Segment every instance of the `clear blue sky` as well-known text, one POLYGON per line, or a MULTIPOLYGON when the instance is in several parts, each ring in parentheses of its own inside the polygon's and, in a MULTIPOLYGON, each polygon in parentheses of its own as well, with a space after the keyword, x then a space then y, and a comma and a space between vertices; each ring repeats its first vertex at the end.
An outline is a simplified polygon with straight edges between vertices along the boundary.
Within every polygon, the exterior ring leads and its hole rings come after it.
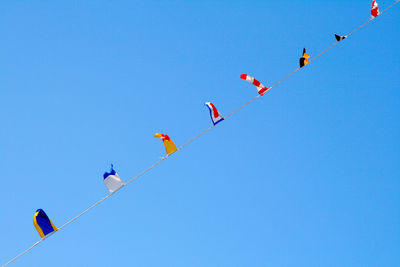
MULTIPOLYGON (((400 4, 277 87, 121 191, 74 223, 54 235, 10 266, 369 266, 400 266, 400 123, 398 118, 400 114, 400 4)), ((100 1, 2 1, 0 10, 1 36, 0 92, 2 129, 0 135, 2 182, 0 193, 2 216, 0 222, 0 261, 4 263, 40 239, 31 220, 37 208, 44 209, 56 225, 60 226, 108 193, 101 176, 113 162, 122 179, 127 181, 165 154, 161 140, 152 137, 155 132, 167 133, 178 146, 211 125, 205 102, 212 101, 225 115, 257 94, 256 89, 238 78, 243 73, 254 75, 266 85, 274 83, 297 67, 304 46, 313 57, 334 42, 334 33, 346 34, 369 18, 371 1, 251 1, 208 1, 100 1)), ((395 1, 379 0, 380 8, 384 9, 395 1)))

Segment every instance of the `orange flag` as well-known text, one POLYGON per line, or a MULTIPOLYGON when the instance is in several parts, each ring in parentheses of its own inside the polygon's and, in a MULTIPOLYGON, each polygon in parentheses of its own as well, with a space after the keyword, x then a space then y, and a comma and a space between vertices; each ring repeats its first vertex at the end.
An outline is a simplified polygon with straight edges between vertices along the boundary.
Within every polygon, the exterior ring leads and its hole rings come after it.
POLYGON ((174 143, 170 138, 168 135, 160 134, 161 133, 156 133, 154 136, 154 137, 162 139, 166 150, 167 155, 169 155, 177 151, 177 148, 174 143))

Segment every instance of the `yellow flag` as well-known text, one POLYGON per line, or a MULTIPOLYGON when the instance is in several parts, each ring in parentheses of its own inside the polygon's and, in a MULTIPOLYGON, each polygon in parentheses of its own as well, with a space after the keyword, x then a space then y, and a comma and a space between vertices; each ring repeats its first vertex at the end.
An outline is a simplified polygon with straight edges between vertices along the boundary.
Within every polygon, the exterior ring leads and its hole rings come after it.
POLYGON ((177 148, 174 143, 170 138, 168 135, 160 134, 161 133, 156 133, 154 136, 154 137, 162 139, 166 150, 167 155, 169 155, 177 151, 177 148))

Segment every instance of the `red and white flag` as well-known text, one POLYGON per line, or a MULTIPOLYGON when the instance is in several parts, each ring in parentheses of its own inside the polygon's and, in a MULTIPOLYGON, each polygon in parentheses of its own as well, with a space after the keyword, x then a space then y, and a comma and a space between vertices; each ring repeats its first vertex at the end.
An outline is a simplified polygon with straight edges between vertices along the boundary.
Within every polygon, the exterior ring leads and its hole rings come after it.
POLYGON ((380 15, 379 9, 378 7, 378 3, 374 0, 372 2, 371 14, 371 18, 374 18, 378 16, 379 15, 380 15))
POLYGON ((256 86, 257 89, 259 94, 262 95, 269 89, 266 87, 253 77, 246 74, 241 74, 240 78, 249 82, 256 86))

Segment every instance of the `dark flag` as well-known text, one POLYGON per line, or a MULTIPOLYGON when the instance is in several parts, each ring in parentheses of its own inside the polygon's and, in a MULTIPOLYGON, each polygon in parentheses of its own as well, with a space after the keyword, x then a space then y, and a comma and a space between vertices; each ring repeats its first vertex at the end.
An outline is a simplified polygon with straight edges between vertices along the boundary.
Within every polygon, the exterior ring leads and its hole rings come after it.
POLYGON ((340 36, 336 34, 335 33, 335 37, 338 42, 343 41, 341 40, 346 39, 346 36, 340 36))
POLYGON ((303 51, 303 55, 300 59, 299 61, 300 65, 300 69, 301 68, 308 64, 309 62, 310 54, 309 56, 306 52, 306 50, 304 47, 303 51))

